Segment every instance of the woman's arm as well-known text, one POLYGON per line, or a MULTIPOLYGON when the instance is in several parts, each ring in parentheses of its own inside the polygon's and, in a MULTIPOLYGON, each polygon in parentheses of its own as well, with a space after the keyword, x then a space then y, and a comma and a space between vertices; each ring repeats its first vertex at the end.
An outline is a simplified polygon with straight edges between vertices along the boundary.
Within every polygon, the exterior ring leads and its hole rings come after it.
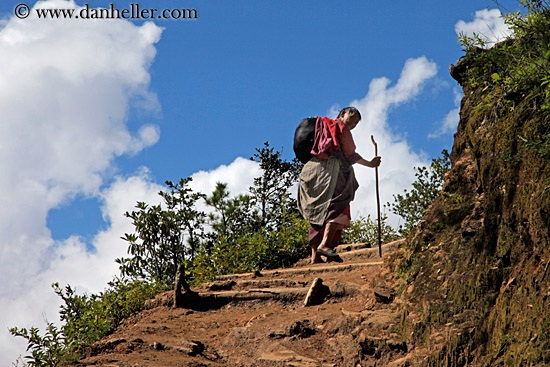
POLYGON ((351 132, 347 126, 340 121, 339 123, 340 131, 340 141, 342 148, 344 154, 352 164, 358 163, 365 166, 374 168, 379 166, 381 161, 381 157, 377 156, 370 161, 364 159, 356 152, 356 148, 351 132))
POLYGON ((362 158, 357 161, 356 163, 360 164, 367 167, 373 167, 371 168, 377 167, 379 166, 381 162, 381 158, 380 156, 376 156, 370 161, 366 160, 362 158))

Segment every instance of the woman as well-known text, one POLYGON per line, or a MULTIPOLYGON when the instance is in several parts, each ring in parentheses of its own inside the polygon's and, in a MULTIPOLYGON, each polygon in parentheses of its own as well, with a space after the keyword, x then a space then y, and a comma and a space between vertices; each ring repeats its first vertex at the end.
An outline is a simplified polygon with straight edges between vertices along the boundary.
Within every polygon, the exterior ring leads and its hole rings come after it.
POLYGON ((369 167, 378 167, 381 161, 381 157, 375 157, 370 161, 365 160, 357 153, 351 132, 357 125, 361 119, 359 111, 354 107, 346 107, 340 111, 336 120, 318 117, 316 124, 314 144, 311 152, 312 157, 304 166, 301 173, 298 194, 298 204, 300 212, 309 223, 309 245, 311 249, 311 264, 324 262, 320 255, 327 257, 327 261, 343 261, 332 248, 338 244, 343 228, 349 227, 351 217, 349 204, 353 199, 358 186, 352 165, 356 163, 369 167))

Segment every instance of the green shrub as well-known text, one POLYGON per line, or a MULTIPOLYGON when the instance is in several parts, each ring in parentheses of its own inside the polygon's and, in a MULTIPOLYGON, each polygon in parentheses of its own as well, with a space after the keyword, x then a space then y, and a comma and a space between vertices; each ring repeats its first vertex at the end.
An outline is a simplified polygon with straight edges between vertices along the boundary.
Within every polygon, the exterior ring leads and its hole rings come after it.
POLYGON ((483 90, 487 90, 486 102, 500 108, 505 107, 512 111, 518 103, 526 99, 533 101, 533 107, 545 109, 550 108, 550 31, 550 7, 546 1, 530 0, 522 0, 520 4, 524 7, 524 11, 511 12, 504 15, 505 22, 512 30, 511 37, 489 49, 485 49, 487 42, 481 34, 468 37, 462 33, 459 37, 459 43, 463 46, 470 65, 465 72, 464 86, 474 88, 485 86, 483 90))
POLYGON ((40 367, 59 366, 74 362, 78 359, 80 349, 85 346, 90 345, 113 332, 122 321, 143 309, 146 300, 167 289, 167 287, 142 281, 127 281, 116 279, 109 283, 109 288, 104 292, 98 294, 86 295, 78 295, 70 285, 62 289, 57 282, 52 285, 55 292, 65 302, 60 308, 60 320, 65 324, 60 328, 49 322, 44 335, 40 335, 39 329, 34 327, 29 329, 15 327, 10 329, 10 333, 17 337, 22 337, 27 340, 27 350, 32 353, 25 356, 28 365, 40 367))
POLYGON ((440 193, 442 187, 445 180, 445 173, 450 169, 450 158, 447 150, 443 150, 440 157, 433 159, 430 167, 415 167, 416 173, 415 172, 416 179, 412 184, 413 188, 409 191, 405 189, 403 194, 393 195, 394 199, 394 203, 387 204, 391 211, 400 216, 405 220, 404 224, 400 226, 399 231, 402 236, 406 236, 418 223, 422 219, 424 212, 440 193))
MULTIPOLYGON (((371 245, 378 245, 378 221, 371 219, 370 214, 367 217, 361 216, 356 220, 352 220, 349 227, 343 233, 341 242, 346 244, 361 243, 367 243, 371 245)), ((392 242, 400 237, 396 231, 387 223, 387 215, 381 215, 381 239, 382 243, 392 242)))
POLYGON ((289 266, 307 255, 308 231, 308 223, 293 212, 289 213, 283 209, 283 219, 284 224, 279 226, 276 230, 260 230, 253 232, 245 232, 233 237, 219 237, 208 247, 204 247, 195 258, 194 262, 190 265, 195 279, 200 282, 211 280, 217 275, 233 273, 238 273, 289 266))
POLYGON ((72 345, 54 323, 47 323, 47 327, 44 335, 40 335, 39 329, 35 327, 29 329, 13 327, 9 330, 11 334, 17 337, 21 337, 27 340, 27 351, 31 353, 23 357, 27 360, 26 365, 36 367, 57 367, 76 360, 71 353, 74 349, 72 345))
POLYGON ((63 290, 57 283, 53 285, 55 293, 61 297, 64 302, 60 310, 60 320, 65 323, 62 329, 64 334, 69 341, 78 347, 92 344, 113 332, 123 320, 143 309, 145 301, 152 298, 159 293, 169 289, 169 286, 141 281, 131 281, 115 278, 110 284, 107 290, 98 294, 86 295, 78 295, 69 284, 63 290))

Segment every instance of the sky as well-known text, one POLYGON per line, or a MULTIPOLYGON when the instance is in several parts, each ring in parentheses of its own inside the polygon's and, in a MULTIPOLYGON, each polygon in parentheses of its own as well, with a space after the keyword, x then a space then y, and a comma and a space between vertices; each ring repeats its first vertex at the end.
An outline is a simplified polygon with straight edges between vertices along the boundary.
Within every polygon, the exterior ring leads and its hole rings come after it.
MULTIPOLYGON (((51 283, 74 286, 79 294, 101 292, 119 271, 114 259, 126 255, 126 245, 120 237, 134 230, 124 213, 133 209, 137 201, 159 204, 164 181, 192 177, 192 189, 210 194, 218 181, 226 182, 231 195, 245 194, 260 170, 249 158, 267 141, 288 160, 293 159, 292 138, 299 120, 314 115, 334 117, 339 108, 355 105, 364 117, 353 133, 359 154, 370 160, 375 152, 369 136, 374 135, 383 162, 379 169, 381 202, 386 204, 414 182, 414 167, 427 165, 445 149, 451 150, 462 92, 448 72, 448 67, 464 54, 456 38, 459 32, 480 33, 492 41, 503 40, 509 33, 500 12, 518 10, 518 1, 466 1, 380 2, 359 0, 245 1, 198 0, 84 1, 53 0, 24 3, 10 0, 0 3, 0 264, 0 365, 9 366, 25 351, 26 341, 10 336, 8 327, 44 327, 47 321, 58 323, 59 300, 51 288, 51 283), (134 9, 138 7, 181 16, 185 9, 196 9, 196 19, 92 19, 85 17, 99 8, 134 9), (78 19, 45 19, 38 16, 37 9, 73 9, 81 15, 78 19)), ((355 169, 360 186, 352 206, 352 217, 376 215, 374 170, 360 166, 355 169)), ((397 227, 401 220, 388 212, 390 223, 397 227)))

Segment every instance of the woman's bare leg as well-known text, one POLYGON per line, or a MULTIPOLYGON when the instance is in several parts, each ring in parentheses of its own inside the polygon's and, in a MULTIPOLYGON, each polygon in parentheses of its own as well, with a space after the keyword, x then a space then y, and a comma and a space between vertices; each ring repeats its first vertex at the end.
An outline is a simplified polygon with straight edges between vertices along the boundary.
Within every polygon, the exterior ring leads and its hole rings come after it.
POLYGON ((321 236, 316 236, 309 244, 309 245, 311 249, 311 264, 320 263, 324 262, 323 261, 319 254, 316 252, 321 241, 321 236))
POLYGON ((340 227, 340 224, 333 222, 329 222, 325 224, 325 229, 324 231, 322 240, 318 247, 315 249, 324 250, 331 250, 332 248, 332 244, 334 236, 336 232, 340 227))

